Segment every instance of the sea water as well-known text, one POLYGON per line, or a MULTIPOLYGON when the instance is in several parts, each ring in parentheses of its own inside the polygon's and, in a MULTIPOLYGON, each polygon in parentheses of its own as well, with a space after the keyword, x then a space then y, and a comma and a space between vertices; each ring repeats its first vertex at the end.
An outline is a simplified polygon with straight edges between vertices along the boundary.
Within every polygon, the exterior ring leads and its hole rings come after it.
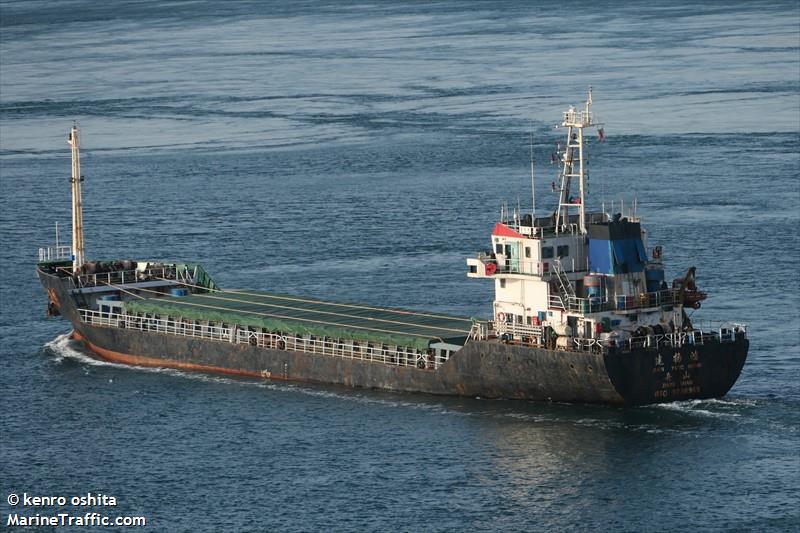
POLYGON ((66 496, 100 493, 116 497, 117 507, 77 509, 146 517, 152 530, 588 531, 797 530, 800 525, 800 421, 798 279, 800 205, 798 139, 800 128, 800 18, 797 2, 706 3, 516 2, 413 2, 321 4, 314 2, 37 2, 0 2, 0 332, 2 416, 0 478, 2 520, 21 509, 8 504, 9 493, 66 496), (604 123, 606 142, 590 142, 589 191, 591 207, 637 203, 651 245, 662 244, 669 277, 696 265, 698 285, 711 295, 692 319, 746 322, 752 347, 741 377, 726 398, 633 408, 452 398, 229 379, 171 371, 135 369, 96 361, 68 338, 69 323, 44 317, 46 299, 34 274, 36 248, 52 244, 57 221, 62 243, 68 243, 70 162, 66 135, 75 120, 81 126, 87 256, 201 262, 222 287, 259 289, 489 318, 492 284, 467 278, 464 258, 486 248, 502 203, 531 211, 529 142, 534 142, 537 214, 552 212, 557 169, 549 160, 564 132, 553 128, 569 105, 582 106, 591 84, 596 118, 604 123))

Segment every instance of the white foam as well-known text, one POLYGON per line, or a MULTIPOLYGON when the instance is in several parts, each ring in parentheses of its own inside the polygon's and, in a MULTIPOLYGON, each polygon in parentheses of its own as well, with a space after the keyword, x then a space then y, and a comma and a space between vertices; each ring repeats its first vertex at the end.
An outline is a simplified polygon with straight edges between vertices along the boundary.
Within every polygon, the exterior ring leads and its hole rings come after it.
POLYGON ((732 407, 740 407, 754 405, 745 401, 733 401, 714 399, 696 399, 656 404, 645 407, 652 407, 696 415, 704 416, 714 418, 733 418, 740 417, 741 413, 731 412, 728 410, 732 407))
POLYGON ((60 364, 67 358, 87 366, 108 367, 132 371, 140 371, 152 373, 166 374, 209 382, 213 382, 251 386, 268 386, 269 384, 257 381, 236 380, 224 377, 200 373, 186 372, 177 369, 139 366, 116 363, 103 360, 90 355, 80 343, 71 338, 71 333, 59 335, 51 341, 45 344, 45 348, 55 355, 55 361, 60 364))
POLYGON ((392 399, 381 397, 379 396, 383 394, 403 394, 401 393, 393 393, 390 391, 370 393, 358 392, 355 391, 351 393, 309 388, 301 385, 286 383, 282 388, 302 393, 309 396, 338 399, 368 405, 378 405, 393 408, 408 408, 443 414, 452 414, 464 416, 468 416, 474 413, 464 412, 451 409, 440 403, 431 403, 425 402, 426 397, 420 396, 418 402, 396 398, 392 399), (373 396, 368 394, 376 394, 373 396))
POLYGON ((733 407, 753 407, 757 405, 757 401, 753 399, 739 398, 732 398, 728 399, 717 399, 695 400, 695 401, 712 405, 726 406, 733 407))
POLYGON ((109 362, 94 358, 87 354, 82 348, 79 343, 71 338, 71 333, 67 333, 58 336, 51 341, 45 344, 46 349, 55 355, 55 362, 60 363, 67 359, 71 359, 81 363, 96 366, 106 366, 120 368, 126 368, 126 365, 109 362))

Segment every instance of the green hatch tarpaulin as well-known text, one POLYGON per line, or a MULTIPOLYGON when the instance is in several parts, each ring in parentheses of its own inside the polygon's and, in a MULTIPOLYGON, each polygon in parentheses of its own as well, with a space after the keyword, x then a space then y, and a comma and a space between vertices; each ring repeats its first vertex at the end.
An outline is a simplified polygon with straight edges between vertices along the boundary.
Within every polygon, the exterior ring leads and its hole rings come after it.
POLYGON ((204 269, 202 266, 189 264, 176 264, 175 267, 178 272, 182 272, 194 279, 194 284, 208 289, 219 290, 217 285, 204 269))
POLYGON ((186 296, 157 298, 127 302, 125 306, 129 313, 160 315, 253 327, 290 334, 308 334, 316 336, 366 341, 426 350, 431 342, 446 340, 455 344, 463 344, 472 326, 473 319, 398 309, 392 309, 325 301, 309 298, 256 291, 221 291, 186 296))

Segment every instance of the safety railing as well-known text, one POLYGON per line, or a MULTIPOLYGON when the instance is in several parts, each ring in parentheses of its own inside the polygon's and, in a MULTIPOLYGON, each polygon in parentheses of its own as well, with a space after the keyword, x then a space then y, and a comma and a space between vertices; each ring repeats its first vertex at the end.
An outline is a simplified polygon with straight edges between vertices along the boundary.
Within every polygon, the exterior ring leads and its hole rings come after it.
POLYGON ((637 296, 618 296, 615 308, 619 310, 628 310, 658 307, 664 305, 675 305, 680 303, 680 291, 677 289, 666 289, 659 291, 642 293, 637 296))
POLYGON ((495 331, 497 335, 509 334, 518 337, 537 337, 541 338, 543 331, 543 327, 536 325, 529 325, 501 322, 495 324, 495 331))
POLYGON ((562 298, 558 295, 551 294, 549 297, 549 303, 548 307, 552 309, 561 309, 565 311, 566 307, 562 298))
MULTIPOLYGON (((538 238, 555 234, 557 229, 552 219, 546 220, 537 217, 535 228, 525 224, 520 218, 500 220, 500 222, 518 233, 525 235, 529 234, 534 238, 538 238)), ((571 215, 570 219, 572 223, 562 225, 560 229, 561 236, 567 233, 575 236, 580 235, 579 227, 577 223, 578 215, 571 215)), ((587 224, 603 223, 609 221, 609 216, 603 211, 585 213, 587 224)), ((580 205, 578 204, 569 204, 572 205, 580 205)))
MULTIPOLYGON (((509 274, 528 275, 538 277, 549 277, 554 274, 554 265, 557 260, 553 259, 542 259, 535 261, 524 259, 516 259, 502 256, 502 258, 481 252, 476 258, 483 263, 492 263, 496 265, 496 273, 501 274, 509 274)), ((583 272, 588 271, 588 266, 586 260, 579 262, 572 258, 564 262, 563 269, 566 273, 583 272)))
POLYGON ((729 337, 729 332, 742 333, 747 334, 747 325, 743 323, 733 322, 724 322, 699 319, 692 319, 693 330, 714 331, 719 332, 721 336, 729 337))
POLYGON ((282 332, 256 331, 245 326, 233 325, 213 325, 182 318, 126 314, 127 313, 109 313, 86 309, 79 309, 82 321, 90 325, 122 328, 141 331, 147 331, 187 337, 194 337, 272 349, 309 353, 381 363, 396 366, 415 367, 421 369, 435 369, 446 363, 450 356, 449 352, 422 352, 414 348, 347 339, 325 337, 321 338, 308 335, 299 336, 282 332))
POLYGON ((705 330, 695 329, 691 331, 632 337, 621 343, 621 348, 631 350, 640 348, 681 347, 685 345, 701 345, 717 343, 734 343, 738 337, 747 338, 746 324, 723 324, 716 330, 705 330))
POLYGON ((72 260, 72 250, 70 246, 52 246, 50 247, 40 247, 38 250, 38 261, 41 263, 62 260, 72 260))
POLYGON ((586 314, 596 312, 608 311, 614 309, 614 306, 609 302, 605 302, 597 298, 589 298, 569 297, 567 301, 566 309, 571 312, 586 314))
POLYGON ((563 113, 563 126, 573 126, 584 127, 592 124, 592 112, 572 109, 563 113))
POLYGON ((100 285, 121 284, 161 279, 178 280, 178 274, 176 266, 168 265, 170 266, 152 267, 141 270, 119 270, 97 273, 81 275, 77 277, 77 287, 88 287, 100 285))
POLYGON ((488 323, 484 322, 474 321, 469 332, 468 337, 469 339, 478 340, 485 339, 488 335, 488 323))
POLYGON ((612 310, 634 310, 655 308, 668 305, 676 305, 679 301, 679 291, 671 289, 649 293, 643 293, 637 297, 629 296, 619 297, 617 302, 603 301, 599 298, 591 298, 571 297, 565 298, 560 295, 554 294, 549 295, 549 308, 584 314, 612 310))
MULTIPOLYGON (((568 337, 569 341, 556 349, 568 351, 606 351, 610 349, 619 349, 626 351, 643 348, 680 347, 687 345, 702 345, 712 343, 733 343, 740 337, 747 338, 747 325, 739 323, 724 324, 717 324, 716 329, 706 330, 695 329, 691 331, 647 335, 627 338, 623 340, 613 337, 604 339, 596 338, 568 337)), ((541 347, 546 345, 553 339, 546 339, 544 327, 491 322, 486 322, 485 336, 475 339, 482 340, 498 338, 506 342, 541 347)))

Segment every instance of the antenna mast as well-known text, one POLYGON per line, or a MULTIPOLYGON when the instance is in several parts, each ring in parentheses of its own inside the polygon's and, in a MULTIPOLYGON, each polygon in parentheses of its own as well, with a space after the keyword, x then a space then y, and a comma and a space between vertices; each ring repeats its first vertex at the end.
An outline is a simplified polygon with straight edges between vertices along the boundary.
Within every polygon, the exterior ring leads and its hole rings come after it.
POLYGON ((585 186, 587 155, 584 143, 584 129, 599 125, 593 121, 591 109, 592 101, 592 90, 590 86, 584 111, 579 111, 572 107, 565 112, 561 126, 567 128, 567 144, 562 156, 562 165, 560 194, 556 220, 556 233, 564 231, 569 227, 569 208, 577 206, 579 210, 579 229, 581 234, 586 234, 585 205, 585 186), (570 188, 573 177, 578 179, 580 197, 576 203, 570 196, 570 188))
POLYGON ((85 262, 84 255, 85 251, 84 244, 81 183, 83 180, 80 171, 79 136, 77 125, 75 123, 69 132, 68 142, 71 146, 72 164, 72 172, 70 181, 72 192, 72 248, 73 272, 77 274, 85 262))

